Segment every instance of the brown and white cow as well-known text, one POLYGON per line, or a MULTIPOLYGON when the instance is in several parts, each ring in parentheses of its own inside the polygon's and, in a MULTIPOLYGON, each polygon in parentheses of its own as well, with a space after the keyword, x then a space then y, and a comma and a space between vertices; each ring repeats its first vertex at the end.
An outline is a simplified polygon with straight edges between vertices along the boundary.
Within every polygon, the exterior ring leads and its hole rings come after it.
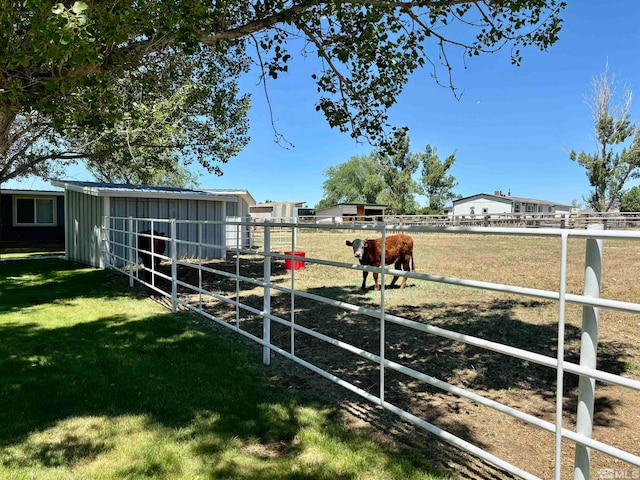
MULTIPOLYGON (((389 265, 393 263, 396 270, 415 271, 415 267, 413 259, 413 240, 410 236, 403 234, 399 234, 386 237, 385 260, 385 264, 389 265)), ((345 245, 353 247, 354 256, 359 259, 360 264, 378 267, 381 267, 382 239, 356 239, 352 242, 347 240, 345 245)), ((361 289, 365 291, 368 271, 363 271, 363 280, 361 289)), ((374 271, 373 275, 375 284, 374 286, 375 290, 379 290, 378 277, 378 273, 374 271)), ((399 276, 394 276, 390 286, 394 286, 399 276)), ((402 278, 401 288, 406 287, 406 277, 402 278)))
MULTIPOLYGON (((164 237, 166 233, 149 230, 144 230, 138 236, 138 253, 145 267, 148 269, 152 269, 152 261, 155 265, 156 270, 161 262, 160 258, 150 253, 152 252, 157 255, 163 255, 166 248, 166 243, 164 239, 159 237, 164 237), (153 238, 153 249, 152 251, 151 244, 152 236, 153 238)), ((144 278, 149 279, 149 272, 145 271, 144 278)))

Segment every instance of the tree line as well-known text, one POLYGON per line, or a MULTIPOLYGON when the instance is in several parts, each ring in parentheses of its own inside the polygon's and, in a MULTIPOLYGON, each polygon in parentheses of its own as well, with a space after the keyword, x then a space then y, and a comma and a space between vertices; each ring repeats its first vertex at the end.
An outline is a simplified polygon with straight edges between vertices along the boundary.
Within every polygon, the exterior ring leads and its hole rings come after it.
POLYGON ((397 133, 393 146, 386 150, 375 150, 368 155, 351 157, 347 162, 328 168, 325 172, 326 179, 323 185, 324 197, 315 207, 320 208, 342 203, 363 203, 387 205, 397 215, 415 214, 441 214, 446 204, 459 196, 452 191, 457 185, 456 179, 449 172, 455 161, 455 152, 441 160, 435 147, 427 144, 423 152, 414 153, 410 152, 410 139, 407 131, 403 130, 397 133), (421 207, 416 200, 416 195, 423 195, 427 197, 427 204, 421 207), (419 176, 414 175, 420 170, 419 176))

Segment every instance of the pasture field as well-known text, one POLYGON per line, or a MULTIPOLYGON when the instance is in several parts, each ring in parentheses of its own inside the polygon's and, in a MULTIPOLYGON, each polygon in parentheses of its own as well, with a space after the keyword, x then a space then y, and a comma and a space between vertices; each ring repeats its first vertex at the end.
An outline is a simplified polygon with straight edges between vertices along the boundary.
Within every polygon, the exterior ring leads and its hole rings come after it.
MULTIPOLYGON (((424 323, 553 356, 557 349, 557 324, 559 312, 558 302, 431 282, 409 278, 406 289, 386 289, 385 311, 424 323)), ((554 423, 556 371, 539 365, 387 324, 385 352, 386 358, 519 409, 554 423)), ((544 289, 558 290, 560 282, 560 238, 438 233, 414 233, 416 272, 544 289)), ((390 371, 386 375, 386 400, 543 478, 553 478, 554 436, 493 410, 390 371)), ((338 403, 349 415, 352 428, 367 428, 382 438, 419 449, 437 465, 455 472, 461 478, 498 478, 500 473, 474 460, 355 395, 276 354, 269 369, 274 382, 301 393, 308 392, 338 403)), ((299 271, 285 270, 283 261, 273 261, 272 278, 273 282, 349 303, 377 308, 381 294, 372 290, 373 280, 369 274, 367 292, 360 291, 361 271, 309 263, 299 271)), ((640 398, 637 392, 597 383, 594 438, 640 455, 640 398)), ((294 305, 296 323, 376 354, 380 353, 378 321, 297 296, 294 305)), ((634 314, 602 309, 599 322, 598 369, 640 379, 640 317, 634 314)), ((379 369, 371 362, 302 334, 296 334, 296 355, 372 393, 379 393, 379 369)), ((640 288, 636 280, 640 264, 640 241, 604 240, 601 297, 636 302, 640 301, 640 288)), ((352 263, 358 263, 344 241, 364 236, 355 231, 325 232, 301 229, 296 249, 304 251, 307 257, 352 263)), ((586 239, 569 239, 567 292, 582 294, 586 239)), ((566 305, 565 360, 578 363, 582 308, 571 304, 566 305)), ((246 311, 237 319, 233 307, 205 297, 205 308, 222 320, 242 323, 242 328, 261 336, 261 321, 246 311)), ((574 429, 578 377, 564 374, 564 423, 574 429)), ((291 312, 291 295, 272 290, 271 312, 288 320, 291 312)), ((235 297, 235 281, 224 277, 205 277, 205 288, 235 297)), ((243 283, 239 300, 260 310, 263 303, 262 289, 243 283)), ((239 263, 242 275, 262 278, 262 259, 242 256, 239 263)), ((625 464, 596 452, 591 455, 594 479, 601 468, 630 468, 625 464)), ((288 351, 291 341, 289 328, 272 322, 272 341, 288 351)), ((566 439, 563 443, 563 478, 572 478, 574 448, 566 439)), ((234 271, 235 261, 232 255, 225 261, 208 261, 208 266, 234 271)), ((179 269, 179 278, 197 285, 188 269, 179 269)), ((180 294, 194 302, 200 300, 184 291, 180 294)))
POLYGON ((274 478, 316 480, 326 479, 435 480, 451 477, 432 468, 422 452, 378 441, 366 429, 349 429, 341 410, 329 403, 316 401, 274 382, 272 372, 262 366, 260 350, 241 343, 237 336, 218 327, 214 329, 184 311, 175 315, 147 297, 144 289, 129 289, 121 274, 87 268, 57 259, 0 262, 0 479, 89 480, 153 479, 165 480, 231 479, 266 480, 274 478))

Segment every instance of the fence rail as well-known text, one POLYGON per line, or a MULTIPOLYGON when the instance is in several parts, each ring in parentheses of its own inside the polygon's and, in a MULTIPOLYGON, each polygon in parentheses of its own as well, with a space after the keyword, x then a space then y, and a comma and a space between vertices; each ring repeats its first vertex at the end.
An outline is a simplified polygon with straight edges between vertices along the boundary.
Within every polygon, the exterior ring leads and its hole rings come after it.
POLYGON ((169 224, 170 228, 163 238, 169 246, 169 253, 147 252, 171 263, 171 276, 150 268, 151 278, 148 282, 139 274, 147 269, 138 265, 137 223, 148 219, 105 217, 106 254, 111 257, 111 266, 129 276, 131 286, 138 281, 171 299, 174 311, 181 307, 194 311, 260 344, 263 349, 263 361, 269 365, 272 353, 280 354, 443 439, 521 478, 534 479, 538 477, 419 417, 385 399, 385 371, 394 371, 505 414, 555 435, 555 479, 561 479, 561 445, 563 440, 573 442, 575 448, 574 479, 590 479, 590 451, 596 450, 635 467, 640 467, 640 456, 591 438, 594 419, 595 380, 640 392, 640 381, 598 369, 596 365, 597 345, 597 324, 600 309, 612 309, 635 314, 640 313, 640 304, 601 297, 602 243, 616 238, 640 242, 640 232, 625 230, 605 230, 601 223, 585 229, 464 227, 412 225, 354 224, 348 227, 369 235, 373 232, 380 234, 384 245, 388 234, 400 232, 421 232, 475 235, 505 235, 553 237, 559 239, 561 255, 559 259, 560 283, 558 290, 540 289, 340 262, 317 258, 297 256, 295 250, 297 230, 304 228, 318 231, 344 229, 344 224, 312 224, 259 222, 263 237, 263 249, 247 248, 239 244, 231 249, 224 239, 216 245, 202 241, 208 225, 224 225, 221 231, 256 226, 256 222, 196 222, 160 219, 150 222, 169 224), (558 334, 555 356, 550 356, 431 325, 388 313, 385 307, 385 275, 398 275, 431 282, 505 293, 558 302, 558 334), (385 358, 385 326, 392 324, 421 334, 432 335, 510 357, 524 360, 556 370, 555 422, 547 421, 513 407, 385 358), (271 269, 273 259, 299 261, 342 269, 376 272, 382 275, 379 307, 373 308, 338 300, 295 288, 296 269, 291 268, 291 287, 273 283, 271 269), (295 298, 303 298, 369 317, 379 322, 379 353, 372 352, 296 323, 295 298), (296 334, 303 334, 354 354, 379 366, 380 391, 372 393, 300 357, 296 348, 296 334), (585 238, 585 273, 583 294, 567 294, 567 246, 569 238, 585 238), (582 306, 582 338, 579 364, 564 360, 565 316, 566 303, 582 306), (576 374, 580 378, 576 430, 563 426, 563 379, 565 373, 576 374), (232 271, 203 266, 203 252, 222 250, 231 252, 235 267, 232 271), (206 274, 235 282, 235 295, 226 295, 203 288, 202 276, 206 274), (239 262, 243 255, 257 256, 262 264, 262 280, 240 274, 239 262), (290 296, 290 318, 283 318, 271 312, 271 291, 278 291, 290 296), (248 305, 240 300, 240 284, 248 284, 262 289, 263 305, 248 305), (235 321, 230 321, 202 306, 205 298, 213 298, 235 310, 235 321), (291 330, 290 343, 288 349, 271 341, 272 321, 291 330), (240 312, 248 312, 262 320, 261 335, 243 328, 240 312), (288 244, 292 252, 283 253, 272 250, 272 233, 289 232, 288 244), (189 283, 179 276, 178 268, 197 270, 198 284, 189 283), (196 238, 180 238, 177 231, 198 231, 196 238), (191 259, 177 258, 182 249, 196 253, 191 259), (189 300, 178 288, 198 297, 198 301, 189 300), (180 224, 196 225, 195 230, 180 228, 180 224), (171 284, 163 289, 162 282, 171 284), (120 252, 115 258, 113 252, 120 252))
POLYGON ((533 228, 552 228, 583 229, 594 224, 601 224, 606 229, 640 229, 640 213, 634 212, 606 212, 602 213, 498 213, 467 215, 400 215, 366 216, 349 215, 328 217, 324 216, 299 216, 295 221, 302 224, 374 224, 403 225, 438 226, 467 226, 533 228))

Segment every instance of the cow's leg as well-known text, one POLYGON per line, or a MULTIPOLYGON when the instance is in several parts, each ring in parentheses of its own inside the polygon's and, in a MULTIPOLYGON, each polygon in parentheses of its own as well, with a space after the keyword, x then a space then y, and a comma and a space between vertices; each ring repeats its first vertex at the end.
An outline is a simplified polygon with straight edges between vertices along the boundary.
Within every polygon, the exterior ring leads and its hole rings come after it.
POLYGON ((378 274, 377 272, 373 272, 374 282, 374 289, 377 291, 381 290, 380 289, 378 279, 378 274))
MULTIPOLYGON (((368 275, 368 271, 363 271, 363 279, 361 287, 361 290, 366 290, 366 280, 368 275)), ((374 279, 375 277, 376 273, 375 275, 374 273, 374 279)), ((376 278, 376 282, 377 284, 377 280, 376 278)))
MULTIPOLYGON (((402 266, 402 270, 407 271, 407 272, 410 271, 410 264, 408 259, 405 259, 405 260, 402 266)), ((405 288, 407 279, 406 275, 402 277, 401 288, 405 288)))
MULTIPOLYGON (((398 261, 394 264, 394 268, 397 270, 401 270, 401 263, 402 262, 398 261)), ((392 287, 395 285, 398 279, 398 277, 399 276, 395 275, 390 285, 392 287)))

